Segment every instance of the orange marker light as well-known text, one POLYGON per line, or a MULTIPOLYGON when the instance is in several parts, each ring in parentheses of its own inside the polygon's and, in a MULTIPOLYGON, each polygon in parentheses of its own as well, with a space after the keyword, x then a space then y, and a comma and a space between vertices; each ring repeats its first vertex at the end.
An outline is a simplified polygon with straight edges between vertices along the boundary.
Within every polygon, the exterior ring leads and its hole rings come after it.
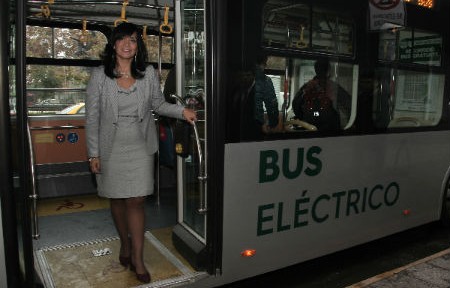
POLYGON ((409 209, 405 209, 404 211, 403 209, 403 214, 404 216, 408 216, 410 214, 410 210, 409 209))
POLYGON ((241 252, 241 256, 246 257, 251 257, 255 255, 256 254, 256 250, 254 249, 247 249, 241 252))

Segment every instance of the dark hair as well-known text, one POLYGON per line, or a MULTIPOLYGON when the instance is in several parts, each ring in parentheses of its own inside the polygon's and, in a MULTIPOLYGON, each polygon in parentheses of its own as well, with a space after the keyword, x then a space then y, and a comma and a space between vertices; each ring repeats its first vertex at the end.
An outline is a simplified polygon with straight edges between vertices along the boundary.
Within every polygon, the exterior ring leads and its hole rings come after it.
POLYGON ((116 41, 122 39, 126 36, 130 36, 136 32, 137 36, 137 50, 135 60, 132 61, 131 68, 131 74, 134 78, 138 79, 142 78, 145 74, 146 64, 148 55, 146 49, 145 44, 142 38, 142 29, 136 25, 131 23, 123 22, 115 27, 112 32, 111 36, 103 51, 102 55, 101 55, 104 67, 104 71, 107 76, 111 78, 115 78, 120 77, 114 73, 116 66, 116 56, 114 48, 116 41))
POLYGON ((328 59, 320 59, 316 61, 314 65, 315 72, 318 77, 326 77, 330 69, 330 64, 328 59))

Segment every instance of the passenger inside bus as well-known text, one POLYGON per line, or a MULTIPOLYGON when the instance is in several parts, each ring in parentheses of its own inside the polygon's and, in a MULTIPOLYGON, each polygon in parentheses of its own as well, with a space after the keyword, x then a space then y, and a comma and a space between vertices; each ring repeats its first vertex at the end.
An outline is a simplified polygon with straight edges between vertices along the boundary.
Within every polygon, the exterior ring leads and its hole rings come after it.
MULTIPOLYGON (((174 129, 176 123, 176 119, 159 115, 158 114, 159 128, 159 164, 163 166, 167 167, 171 169, 176 166, 176 159, 174 149, 173 129, 174 129)), ((176 103, 176 99, 171 96, 172 94, 176 94, 176 66, 174 65, 169 72, 167 76, 166 80, 164 84, 163 94, 166 102, 174 104, 176 103)))
POLYGON ((296 118, 315 126, 320 131, 337 131, 341 129, 341 123, 346 124, 350 116, 351 102, 351 96, 337 83, 330 79, 330 63, 328 59, 320 59, 315 62, 314 67, 316 76, 302 86, 296 94, 292 103, 292 107, 296 118))
POLYGON ((254 118, 256 125, 257 132, 262 135, 266 133, 277 132, 279 125, 279 115, 277 98, 272 80, 268 76, 264 74, 264 70, 267 64, 268 56, 261 53, 257 55, 255 73, 255 97, 254 118), (267 114, 267 122, 265 119, 264 107, 267 114))

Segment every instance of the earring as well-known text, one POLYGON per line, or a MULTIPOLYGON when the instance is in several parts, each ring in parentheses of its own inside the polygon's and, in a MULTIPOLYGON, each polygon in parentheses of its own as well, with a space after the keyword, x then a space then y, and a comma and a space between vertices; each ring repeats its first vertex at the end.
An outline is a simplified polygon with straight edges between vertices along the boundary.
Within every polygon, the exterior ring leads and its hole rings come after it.
POLYGON ((134 56, 134 61, 137 62, 136 58, 137 56, 137 52, 134 56))

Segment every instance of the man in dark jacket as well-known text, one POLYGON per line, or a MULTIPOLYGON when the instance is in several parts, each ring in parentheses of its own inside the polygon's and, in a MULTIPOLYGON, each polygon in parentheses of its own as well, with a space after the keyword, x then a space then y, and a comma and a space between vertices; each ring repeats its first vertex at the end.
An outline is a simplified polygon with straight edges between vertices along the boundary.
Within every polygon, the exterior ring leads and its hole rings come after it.
POLYGON ((279 114, 277 97, 275 91, 272 81, 269 77, 264 74, 264 70, 266 66, 268 57, 264 54, 258 54, 257 59, 255 73, 255 114, 254 114, 256 123, 259 127, 261 133, 270 132, 277 127, 279 118, 279 114), (268 121, 267 125, 265 122, 264 110, 265 105, 268 121))

